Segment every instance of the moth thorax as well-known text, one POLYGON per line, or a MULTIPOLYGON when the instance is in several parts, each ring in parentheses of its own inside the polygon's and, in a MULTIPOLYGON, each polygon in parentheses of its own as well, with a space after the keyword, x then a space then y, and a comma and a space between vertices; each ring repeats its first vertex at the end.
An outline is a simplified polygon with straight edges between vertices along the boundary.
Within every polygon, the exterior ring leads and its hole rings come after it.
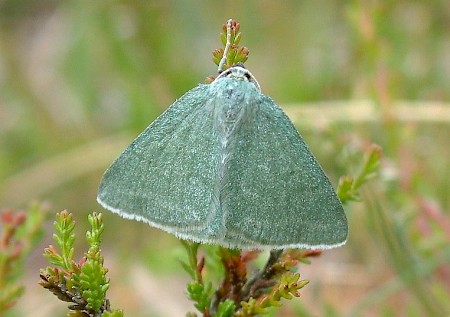
POLYGON ((235 66, 228 69, 227 69, 221 73, 219 75, 216 79, 217 80, 221 78, 231 78, 233 79, 246 81, 251 83, 260 91, 261 91, 260 86, 256 79, 249 70, 241 66, 235 66))

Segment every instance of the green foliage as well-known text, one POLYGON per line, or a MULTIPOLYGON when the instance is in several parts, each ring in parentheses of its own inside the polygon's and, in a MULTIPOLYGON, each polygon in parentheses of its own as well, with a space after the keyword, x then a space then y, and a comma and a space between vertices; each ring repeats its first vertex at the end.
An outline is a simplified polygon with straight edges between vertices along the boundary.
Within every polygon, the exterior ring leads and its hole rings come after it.
POLYGON ((213 314, 213 317, 229 317, 233 316, 236 309, 236 306, 233 300, 229 299, 227 299, 224 301, 219 303, 217 307, 217 311, 213 314))
POLYGON ((220 48, 213 51, 213 62, 219 66, 220 71, 223 71, 239 63, 245 63, 248 58, 249 51, 247 47, 238 47, 242 36, 239 31, 240 25, 237 21, 233 20, 229 20, 226 24, 223 25, 223 31, 221 34, 221 40, 224 48, 220 48))
POLYGON ((54 226, 56 233, 52 236, 57 245, 60 249, 61 254, 59 254, 55 247, 51 245, 45 249, 44 253, 45 257, 49 260, 50 264, 58 266, 66 270, 70 270, 72 266, 74 250, 73 246, 75 241, 75 235, 73 231, 75 227, 75 221, 73 221, 71 214, 66 211, 61 212, 56 215, 57 220, 54 222, 54 226))
MULTIPOLYGON (((258 257, 261 251, 254 251, 244 252, 217 247, 217 251, 220 255, 225 271, 223 279, 215 292, 211 291, 212 283, 204 284, 205 276, 203 270, 205 263, 204 256, 192 262, 193 254, 188 251, 193 249, 198 250, 198 245, 192 243, 192 248, 186 247, 191 243, 183 241, 188 253, 191 267, 186 270, 190 272, 197 272, 196 279, 187 284, 187 296, 193 301, 195 306, 203 316, 225 317, 229 316, 244 317, 254 316, 268 313, 268 308, 281 306, 281 299, 289 300, 299 296, 299 290, 305 286, 309 281, 300 280, 300 274, 294 272, 298 263, 303 262, 306 258, 317 256, 321 251, 289 250, 282 250, 272 251, 264 268, 251 279, 247 280, 247 265, 258 257)), ((196 316, 193 312, 187 316, 196 316)))
POLYGON ((85 255, 80 261, 76 262, 73 260, 75 236, 74 232, 75 224, 71 213, 63 211, 56 215, 56 219, 54 226, 56 232, 53 237, 61 253, 59 253, 55 247, 51 246, 45 249, 44 256, 48 259, 50 264, 56 266, 42 269, 40 274, 41 278, 40 285, 49 290, 63 301, 72 303, 68 316, 74 317, 83 316, 95 317, 100 316, 123 316, 122 312, 117 310, 111 311, 109 301, 106 297, 106 293, 109 287, 109 280, 106 276, 108 269, 103 266, 104 261, 100 249, 102 241, 101 236, 104 230, 104 225, 102 222, 102 215, 95 213, 88 215, 88 221, 92 229, 86 233, 86 237, 89 248, 85 255))
POLYGON ((188 254, 188 262, 180 261, 182 265, 186 272, 190 275, 193 280, 187 286, 187 290, 186 290, 188 298, 194 302, 194 306, 202 313, 208 313, 210 305, 212 293, 212 283, 206 283, 205 285, 202 275, 202 271, 204 267, 204 258, 199 262, 197 264, 197 255, 200 244, 198 243, 193 243, 186 241, 182 240, 182 243, 186 250, 188 254))
MULTIPOLYGON (((102 317, 122 317, 124 316, 123 311, 119 310, 115 310, 110 312, 109 311, 105 311, 99 316, 102 317)), ((90 316, 84 312, 78 311, 70 311, 67 316, 70 317, 85 317, 90 316)))
POLYGON ((106 278, 107 269, 103 267, 103 258, 100 253, 100 249, 101 241, 100 237, 104 230, 104 226, 100 214, 94 213, 88 216, 88 220, 91 226, 92 230, 87 232, 86 235, 89 247, 88 251, 85 255, 86 261, 82 267, 79 277, 80 279, 80 288, 83 297, 87 300, 88 304, 85 306, 89 309, 95 311, 99 311, 105 301, 106 292, 109 287, 109 279, 106 278))
POLYGON ((358 174, 354 178, 347 176, 341 177, 339 183, 337 191, 339 197, 342 203, 346 203, 350 201, 361 201, 361 197, 359 191, 362 186, 375 176, 380 167, 380 161, 382 157, 382 151, 381 147, 373 143, 369 148, 365 156, 365 158, 361 168, 358 174))
POLYGON ((280 307, 282 304, 281 299, 285 299, 289 300, 293 297, 300 297, 299 290, 305 286, 309 282, 305 280, 299 280, 301 275, 297 273, 287 272, 281 276, 278 283, 274 286, 269 294, 262 296, 257 300, 251 298, 246 302, 241 302, 242 308, 234 315, 237 317, 247 317, 265 314, 268 312, 267 308, 272 307, 280 307))
POLYGON ((25 211, 14 212, 13 210, 7 209, 0 212, 0 309, 0 315, 2 315, 12 308, 23 293, 25 288, 17 282, 23 271, 23 262, 32 249, 40 239, 42 232, 42 222, 45 214, 44 210, 41 206, 34 204, 25 211))
POLYGON ((180 260, 180 262, 182 266, 185 270, 191 277, 191 278, 195 280, 200 280, 201 276, 198 271, 198 269, 202 269, 202 266, 201 268, 197 267, 197 257, 198 249, 200 245, 199 243, 193 243, 183 240, 180 241, 188 253, 188 262, 183 262, 185 261, 180 260))
POLYGON ((204 313, 209 310, 211 300, 212 292, 212 284, 205 285, 197 281, 193 281, 187 284, 187 295, 190 300, 194 301, 194 305, 200 312, 204 313))
POLYGON ((123 317, 124 315, 122 311, 120 310, 115 310, 111 312, 106 311, 100 316, 102 317, 123 317))

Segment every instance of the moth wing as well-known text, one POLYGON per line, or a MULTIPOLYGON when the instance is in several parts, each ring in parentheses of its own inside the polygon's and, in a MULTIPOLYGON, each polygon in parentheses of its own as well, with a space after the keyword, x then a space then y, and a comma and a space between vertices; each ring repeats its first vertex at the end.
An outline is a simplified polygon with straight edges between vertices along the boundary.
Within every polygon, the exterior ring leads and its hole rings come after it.
POLYGON ((134 140, 112 164, 102 177, 97 199, 102 206, 126 218, 136 219, 173 233, 178 236, 191 237, 190 233, 204 229, 208 215, 217 166, 218 139, 213 130, 213 115, 206 109, 210 103, 208 97, 208 85, 200 85, 185 94, 171 106, 134 140))
POLYGON ((268 97, 258 92, 254 103, 249 106, 241 124, 237 128, 228 163, 226 183, 223 189, 222 206, 227 215, 226 219, 227 235, 224 241, 233 247, 250 248, 270 247, 275 248, 331 248, 344 244, 347 237, 347 220, 342 206, 330 182, 317 161, 285 113, 268 97))

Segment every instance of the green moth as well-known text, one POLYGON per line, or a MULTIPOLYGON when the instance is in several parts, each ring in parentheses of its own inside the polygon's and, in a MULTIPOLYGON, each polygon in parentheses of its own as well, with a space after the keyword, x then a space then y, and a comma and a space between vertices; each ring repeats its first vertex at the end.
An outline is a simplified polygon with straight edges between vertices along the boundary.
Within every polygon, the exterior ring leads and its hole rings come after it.
POLYGON ((285 113, 271 98, 261 93, 258 83, 251 73, 241 66, 234 66, 224 71, 210 84, 201 84, 186 93, 176 101, 126 148, 105 173, 100 184, 97 200, 103 207, 125 218, 139 220, 171 233, 180 238, 203 243, 213 243, 227 247, 244 249, 321 248, 326 249, 341 246, 346 242, 348 230, 346 217, 342 206, 333 188, 321 167, 285 113))

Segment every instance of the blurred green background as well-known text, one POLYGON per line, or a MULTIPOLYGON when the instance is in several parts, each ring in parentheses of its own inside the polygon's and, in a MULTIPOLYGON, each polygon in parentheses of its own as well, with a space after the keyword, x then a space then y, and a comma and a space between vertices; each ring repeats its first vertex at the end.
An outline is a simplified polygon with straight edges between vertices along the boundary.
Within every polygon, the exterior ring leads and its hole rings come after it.
MULTIPOLYGON (((288 112, 335 186, 340 176, 357 172, 364 153, 373 141, 383 147, 384 157, 379 177, 364 189, 363 202, 346 207, 350 223, 350 236, 346 247, 326 252, 309 265, 300 265, 302 277, 311 281, 302 291, 302 297, 285 304, 278 316, 448 316, 450 309, 450 75, 450 2, 446 0, 418 1, 158 1, 0 0, 0 207, 24 208, 33 200, 47 202, 50 212, 43 244, 31 255, 24 278, 28 289, 17 305, 14 316, 64 316, 65 306, 36 284, 39 268, 47 265, 41 256, 43 248, 51 242, 53 213, 65 209, 73 212, 79 224, 80 241, 87 224, 86 213, 103 210, 95 201, 97 187, 102 173, 127 144, 177 98, 216 71, 210 51, 221 46, 219 38, 222 25, 229 17, 240 21, 243 37, 241 44, 251 49, 246 65, 258 79, 263 91, 288 112)), ((109 294, 113 307, 125 309, 126 316, 183 316, 192 306, 182 295, 187 278, 177 260, 183 254, 179 242, 171 236, 142 224, 122 219, 105 211, 106 230, 103 249, 112 284, 109 294)))

